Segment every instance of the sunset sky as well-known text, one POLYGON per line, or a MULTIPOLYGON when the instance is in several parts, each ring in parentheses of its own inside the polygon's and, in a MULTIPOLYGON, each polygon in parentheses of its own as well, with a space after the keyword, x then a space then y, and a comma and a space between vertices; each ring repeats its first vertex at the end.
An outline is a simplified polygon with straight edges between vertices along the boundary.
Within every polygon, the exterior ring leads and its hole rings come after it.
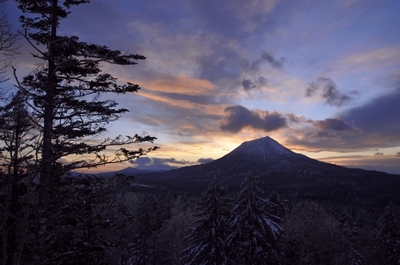
MULTIPOLYGON (((148 0, 144 1, 120 0, 94 0, 89 3, 72 8, 70 18, 63 21, 60 28, 61 34, 76 35, 83 41, 106 45, 111 48, 144 55, 147 59, 132 67, 118 67, 105 65, 104 69, 115 75, 120 81, 137 83, 143 88, 137 93, 115 97, 119 104, 131 111, 109 127, 109 135, 128 134, 149 134, 159 139, 154 143, 162 148, 135 162, 123 164, 119 168, 130 166, 161 168, 165 166, 185 166, 198 164, 222 157, 245 141, 269 136, 291 150, 319 160, 340 165, 385 171, 400 174, 400 0, 307 0, 303 1, 291 0, 217 0, 148 0)), ((34 67, 34 61, 24 48, 17 64, 20 74, 34 67)), ((18 24, 19 12, 11 2, 10 9, 16 29, 21 28, 18 24)), ((102 167, 97 170, 116 169, 102 167)))

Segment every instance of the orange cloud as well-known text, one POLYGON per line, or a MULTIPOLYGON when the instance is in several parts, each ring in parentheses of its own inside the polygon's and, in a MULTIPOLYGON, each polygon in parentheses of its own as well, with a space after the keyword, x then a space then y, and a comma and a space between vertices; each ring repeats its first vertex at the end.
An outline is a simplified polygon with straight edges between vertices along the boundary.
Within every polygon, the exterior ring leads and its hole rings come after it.
POLYGON ((190 95, 208 94, 210 92, 215 88, 214 84, 206 80, 192 78, 181 76, 172 76, 167 78, 148 82, 141 84, 147 89, 153 91, 171 93, 176 93, 190 95))
POLYGON ((173 99, 165 97, 144 92, 141 92, 139 95, 150 99, 156 101, 168 104, 168 105, 189 109, 195 109, 203 113, 208 114, 219 115, 223 116, 223 111, 226 106, 227 105, 208 105, 195 103, 184 100, 173 99))

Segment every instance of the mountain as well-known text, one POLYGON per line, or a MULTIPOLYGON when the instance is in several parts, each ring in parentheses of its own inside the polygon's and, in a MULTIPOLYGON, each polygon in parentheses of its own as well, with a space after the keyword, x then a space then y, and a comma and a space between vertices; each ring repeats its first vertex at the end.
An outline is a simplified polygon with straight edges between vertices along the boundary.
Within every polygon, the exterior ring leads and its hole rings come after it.
POLYGON ((276 190, 282 197, 299 199, 335 200, 339 203, 357 202, 362 203, 385 203, 392 201, 400 203, 400 175, 393 175, 381 172, 350 168, 335 165, 318 161, 291 151, 269 137, 265 137, 256 140, 245 142, 228 154, 207 164, 186 167, 159 173, 137 174, 136 178, 153 185, 158 185, 186 191, 203 191, 209 184, 215 175, 221 184, 233 191, 238 189, 243 181, 245 176, 250 172, 259 176, 265 190, 270 192, 276 190))

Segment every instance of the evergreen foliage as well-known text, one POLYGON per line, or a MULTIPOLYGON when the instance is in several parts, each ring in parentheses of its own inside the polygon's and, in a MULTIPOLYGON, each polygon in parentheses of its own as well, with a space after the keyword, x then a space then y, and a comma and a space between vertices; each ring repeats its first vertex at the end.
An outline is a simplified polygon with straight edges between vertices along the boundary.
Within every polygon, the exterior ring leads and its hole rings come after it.
POLYGON ((374 251, 375 256, 380 257, 376 262, 383 264, 400 264, 400 208, 392 203, 389 203, 381 217, 378 222, 378 230, 375 239, 374 251))
POLYGON ((35 127, 31 119, 32 118, 25 104, 26 98, 19 90, 4 107, 0 107, 0 171, 2 171, 0 182, 0 187, 4 188, 4 192, 1 197, 1 206, 4 212, 2 227, 3 249, 3 256, 4 264, 13 264, 21 252, 24 246, 23 244, 18 244, 18 240, 26 236, 26 216, 29 212, 27 198, 31 191, 31 183, 32 179, 31 170, 36 167, 34 158, 36 154, 36 146, 39 139, 37 134, 35 134, 35 127), (18 234, 18 229, 24 232, 18 234))
POLYGON ((158 211, 160 206, 158 201, 154 195, 149 195, 142 198, 139 203, 139 208, 135 216, 135 231, 131 231, 135 234, 133 239, 130 243, 130 261, 134 264, 143 265, 148 264, 149 260, 150 247, 147 242, 148 238, 152 235, 152 232, 157 230, 161 227, 161 222, 160 218, 162 213, 158 211))
POLYGON ((232 215, 228 223, 230 234, 227 239, 226 243, 229 248, 229 254, 233 264, 279 264, 279 255, 277 247, 277 239, 283 230, 279 224, 280 218, 269 213, 267 208, 272 206, 271 202, 261 197, 262 191, 259 185, 258 177, 249 173, 242 185, 234 206, 232 211, 232 215))
MULTIPOLYGON (((34 219, 36 223, 34 235, 36 251, 34 249, 36 263, 45 264, 52 244, 49 235, 52 224, 50 208, 58 199, 50 194, 60 183, 61 176, 72 169, 93 167, 136 159, 140 156, 158 148, 152 147, 145 149, 129 150, 123 146, 136 143, 153 142, 156 137, 135 135, 127 136, 119 136, 102 140, 94 138, 107 130, 106 126, 117 119, 128 110, 118 107, 118 103, 106 95, 136 92, 141 88, 137 85, 132 83, 120 84, 114 76, 101 70, 102 65, 109 64, 124 66, 131 66, 146 58, 142 55, 126 53, 100 45, 80 41, 78 37, 74 36, 59 35, 58 28, 62 19, 67 18, 71 7, 90 2, 86 0, 66 0, 62 1, 52 0, 18 0, 18 7, 24 14, 20 18, 23 30, 21 34, 34 49, 33 57, 38 60, 36 69, 30 74, 19 80, 14 69, 14 73, 17 83, 16 87, 26 96, 26 102, 32 112, 32 120, 41 136, 41 140, 36 148, 39 165, 37 170, 39 178, 37 193, 37 200, 34 219), (112 156, 105 153, 109 146, 116 150, 112 156), (87 158, 88 153, 92 155, 92 159, 87 158)), ((80 196, 80 190, 76 190, 76 199, 80 196)))
POLYGON ((114 64, 124 66, 137 64, 137 60, 145 60, 144 56, 133 54, 126 54, 116 50, 112 50, 105 46, 83 42, 77 36, 57 36, 57 29, 61 19, 67 18, 69 6, 90 2, 88 1, 19 1, 19 8, 25 13, 34 14, 38 16, 33 18, 24 16, 20 18, 24 30, 23 35, 35 49, 33 56, 43 62, 32 74, 24 77, 22 81, 18 83, 18 88, 28 95, 29 103, 35 114, 42 130, 44 139, 41 164, 50 163, 50 167, 63 157, 71 155, 96 154, 93 160, 84 159, 62 164, 62 169, 66 171, 76 168, 96 166, 111 163, 116 163, 132 159, 154 149, 131 151, 121 147, 116 153, 113 160, 99 154, 109 146, 120 146, 132 143, 151 142, 156 138, 148 136, 142 137, 137 135, 133 136, 119 137, 98 142, 86 141, 99 134, 106 131, 106 125, 116 120, 128 109, 118 108, 118 103, 114 100, 100 98, 107 93, 120 94, 131 92, 138 92, 140 86, 130 83, 123 85, 118 84, 117 79, 108 73, 103 73, 100 68, 102 63, 114 64))
POLYGON ((206 191, 204 196, 198 204, 196 209, 198 213, 194 216, 201 217, 193 222, 195 226, 191 228, 189 234, 186 238, 188 242, 189 246, 181 252, 182 257, 181 260, 186 264, 204 265, 209 264, 218 265, 227 264, 227 251, 225 243, 227 235, 227 226, 226 226, 229 215, 229 208, 230 200, 225 197, 226 191, 220 185, 214 176, 214 178, 210 186, 206 191))

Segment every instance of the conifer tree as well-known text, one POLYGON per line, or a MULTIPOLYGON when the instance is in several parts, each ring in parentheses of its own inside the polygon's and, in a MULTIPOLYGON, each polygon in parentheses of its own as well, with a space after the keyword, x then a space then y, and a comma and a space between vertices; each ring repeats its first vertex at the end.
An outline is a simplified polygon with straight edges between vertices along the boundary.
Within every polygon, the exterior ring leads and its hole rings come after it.
POLYGON ((220 186, 215 177, 206 192, 204 196, 197 206, 197 211, 196 216, 201 217, 193 222, 195 226, 190 229, 189 234, 186 238, 188 241, 189 246, 181 252, 182 260, 185 264, 218 265, 227 264, 228 261, 227 256, 225 242, 227 234, 226 225, 227 219, 228 221, 230 200, 225 197, 226 191, 220 186))
POLYGON ((391 202, 385 209, 384 213, 378 221, 378 232, 375 237, 375 243, 373 249, 373 253, 377 263, 386 264, 399 264, 400 260, 400 207, 391 202))
POLYGON ((4 192, 3 194, 1 207, 4 212, 2 227, 3 258, 4 264, 13 264, 14 257, 17 250, 18 241, 17 238, 23 238, 25 233, 17 233, 18 227, 27 225, 22 223, 24 211, 27 209, 23 202, 23 196, 29 192, 29 186, 30 179, 29 175, 31 168, 35 166, 33 159, 35 154, 35 146, 39 137, 34 132, 34 125, 31 119, 32 118, 25 104, 25 98, 21 92, 17 92, 6 105, 0 108, 0 171, 2 171, 0 182, 0 187, 4 192))
POLYGON ((38 191, 36 238, 37 254, 36 259, 38 263, 45 264, 46 243, 48 222, 49 190, 58 182, 61 175, 68 170, 85 167, 92 167, 134 159, 157 148, 153 147, 147 149, 129 150, 123 147, 131 143, 154 142, 155 137, 138 135, 122 137, 108 138, 102 141, 93 141, 94 137, 106 131, 106 125, 118 119, 128 109, 120 108, 115 100, 107 99, 107 94, 118 94, 138 92, 139 86, 131 83, 123 84, 118 83, 117 79, 109 73, 101 72, 101 64, 112 64, 124 66, 134 65, 146 57, 136 54, 124 53, 118 50, 113 50, 105 46, 80 41, 78 37, 74 36, 59 35, 58 28, 62 19, 67 17, 72 6, 88 3, 90 0, 18 0, 18 7, 25 14, 20 17, 23 30, 22 35, 31 44, 34 49, 33 57, 39 60, 38 66, 32 74, 24 77, 22 81, 17 80, 17 88, 29 96, 27 102, 37 118, 37 124, 42 134, 42 143, 40 147, 40 181, 38 191), (104 152, 108 146, 118 149, 112 156, 107 156, 104 152), (75 157, 72 163, 65 158, 72 155, 75 157), (93 159, 89 160, 85 157, 89 154, 93 154, 93 159))
POLYGON ((281 219, 269 213, 267 209, 272 206, 271 202, 261 197, 262 191, 259 185, 258 177, 249 173, 241 186, 241 190, 239 193, 232 211, 232 215, 228 223, 230 234, 227 239, 226 243, 229 248, 229 256, 233 264, 279 264, 279 258, 275 244, 280 234, 283 230, 277 222, 281 219))

